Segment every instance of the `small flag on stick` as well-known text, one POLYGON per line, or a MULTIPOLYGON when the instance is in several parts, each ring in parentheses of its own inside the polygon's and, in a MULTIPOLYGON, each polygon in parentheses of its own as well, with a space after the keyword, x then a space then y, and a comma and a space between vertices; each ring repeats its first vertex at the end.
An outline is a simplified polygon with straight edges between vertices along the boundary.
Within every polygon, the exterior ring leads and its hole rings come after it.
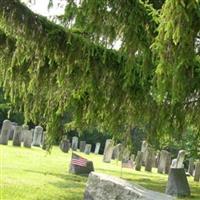
POLYGON ((85 167, 87 166, 87 164, 88 160, 74 153, 72 153, 72 158, 71 163, 74 165, 85 167))

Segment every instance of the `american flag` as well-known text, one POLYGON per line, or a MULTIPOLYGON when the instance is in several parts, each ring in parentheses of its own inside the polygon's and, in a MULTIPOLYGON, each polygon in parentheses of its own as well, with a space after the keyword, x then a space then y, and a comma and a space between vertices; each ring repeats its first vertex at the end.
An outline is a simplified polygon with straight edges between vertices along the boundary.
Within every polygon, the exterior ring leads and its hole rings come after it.
POLYGON ((124 161, 123 159, 122 164, 122 168, 133 168, 133 161, 131 160, 124 161))
POLYGON ((72 157, 71 164, 79 166, 86 167, 87 165, 88 160, 76 154, 72 153, 72 157))

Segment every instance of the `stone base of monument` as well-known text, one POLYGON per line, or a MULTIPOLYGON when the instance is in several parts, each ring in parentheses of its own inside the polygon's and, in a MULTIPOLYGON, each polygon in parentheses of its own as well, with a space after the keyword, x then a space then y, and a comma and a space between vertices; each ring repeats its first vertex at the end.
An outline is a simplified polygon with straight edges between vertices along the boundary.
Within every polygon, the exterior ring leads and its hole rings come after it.
POLYGON ((92 163, 92 161, 88 161, 86 166, 85 167, 76 165, 74 165, 70 163, 69 173, 71 173, 79 175, 84 175, 88 176, 90 173, 90 172, 94 171, 93 161, 92 163))
POLYGON ((185 172, 184 168, 170 168, 169 177, 168 176, 168 181, 166 189, 166 194, 167 194, 178 197, 185 197, 190 196, 190 190, 189 186, 185 172))
POLYGON ((135 199, 140 200, 138 199, 145 200, 172 200, 175 198, 174 197, 161 193, 148 190, 142 187, 135 184, 132 184, 126 181, 116 177, 110 176, 103 174, 92 172, 89 176, 84 196, 84 200, 137 200, 135 199))

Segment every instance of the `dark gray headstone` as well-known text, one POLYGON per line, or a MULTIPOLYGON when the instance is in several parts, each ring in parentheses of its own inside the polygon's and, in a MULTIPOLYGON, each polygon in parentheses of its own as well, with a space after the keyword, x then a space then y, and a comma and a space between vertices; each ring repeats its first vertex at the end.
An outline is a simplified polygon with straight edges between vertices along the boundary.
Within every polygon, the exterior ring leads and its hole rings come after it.
POLYGON ((80 152, 84 152, 86 144, 86 141, 80 141, 79 148, 80 152))
POLYGON ((63 139, 62 139, 60 144, 60 148, 64 153, 68 153, 68 152, 70 148, 70 141, 66 138, 68 137, 63 137, 63 139))
POLYGON ((168 176, 168 181, 166 189, 166 194, 167 194, 178 197, 186 197, 190 196, 190 190, 189 186, 185 172, 184 168, 170 168, 169 177, 168 176))
POLYGON ((13 140, 13 146, 21 146, 21 142, 22 132, 22 127, 20 126, 15 126, 13 140))
POLYGON ((137 154, 135 161, 135 169, 136 171, 140 171, 141 169, 142 163, 143 153, 140 151, 138 151, 137 154))
POLYGON ((28 130, 23 130, 24 144, 23 142, 24 147, 31 148, 32 142, 32 131, 28 130))
POLYGON ((151 172, 152 170, 153 164, 154 166, 155 158, 155 153, 153 148, 147 147, 146 154, 145 169, 145 171, 151 172))

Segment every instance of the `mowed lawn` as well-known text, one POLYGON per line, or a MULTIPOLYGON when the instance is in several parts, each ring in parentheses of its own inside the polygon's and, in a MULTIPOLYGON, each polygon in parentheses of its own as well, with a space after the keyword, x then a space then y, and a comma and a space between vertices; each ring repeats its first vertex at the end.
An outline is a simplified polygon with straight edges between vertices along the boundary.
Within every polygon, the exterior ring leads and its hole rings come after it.
MULTIPOLYGON (((71 151, 67 154, 61 152, 58 147, 54 147, 50 154, 43 150, 35 147, 30 149, 14 147, 10 144, 7 146, 0 145, 0 199, 3 200, 82 200, 87 180, 87 177, 83 177, 67 173, 71 157, 71 151)), ((137 183, 147 188, 157 191, 164 192, 167 180, 167 176, 158 174, 154 171, 153 173, 148 173, 143 171, 139 172, 129 169, 123 169, 122 177, 132 182, 137 183)), ((93 154, 88 156, 87 155, 79 153, 94 162, 94 167, 97 172, 105 173, 117 176, 120 176, 121 172, 120 164, 113 160, 112 163, 108 164, 102 162, 102 156, 97 156, 93 154)), ((196 183, 189 177, 189 182, 192 192, 192 197, 184 199, 200 200, 200 183, 196 183)))

